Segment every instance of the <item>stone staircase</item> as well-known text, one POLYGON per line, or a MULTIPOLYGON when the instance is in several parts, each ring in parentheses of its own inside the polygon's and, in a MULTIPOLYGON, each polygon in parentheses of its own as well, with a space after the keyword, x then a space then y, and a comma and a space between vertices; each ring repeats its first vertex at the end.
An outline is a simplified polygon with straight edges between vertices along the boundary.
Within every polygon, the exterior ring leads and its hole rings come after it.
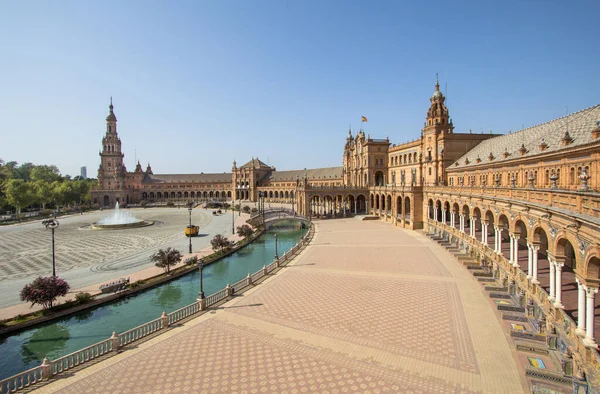
POLYGON ((524 354, 525 369, 525 373, 532 393, 598 393, 593 387, 589 387, 584 379, 574 376, 572 359, 560 349, 555 334, 546 332, 545 321, 534 317, 534 305, 525 305, 524 299, 517 294, 515 288, 511 288, 495 276, 491 268, 482 266, 475 257, 461 249, 457 243, 450 242, 445 238, 435 234, 425 233, 428 237, 443 247, 476 278, 481 285, 483 290, 496 305, 496 309, 500 312, 503 325, 507 326, 510 336, 517 351, 524 354))

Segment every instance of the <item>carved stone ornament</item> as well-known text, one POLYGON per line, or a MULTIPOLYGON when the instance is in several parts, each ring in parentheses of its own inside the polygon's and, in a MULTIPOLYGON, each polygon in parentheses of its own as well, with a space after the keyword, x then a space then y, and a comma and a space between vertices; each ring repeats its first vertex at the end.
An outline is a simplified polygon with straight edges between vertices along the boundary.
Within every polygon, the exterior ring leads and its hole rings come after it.
POLYGON ((495 208, 494 211, 496 215, 498 215, 500 211, 499 209, 495 208))
POLYGON ((578 244, 580 253, 582 257, 585 255, 585 252, 589 244, 590 243, 586 241, 581 239, 578 239, 578 244))
POLYGON ((515 217, 514 213, 510 212, 510 219, 513 220, 515 219, 515 217))
POLYGON ((534 219, 530 218, 528 220, 530 227, 530 228, 534 228, 533 227, 536 221, 534 219))
POLYGON ((553 240, 554 239, 557 233, 557 229, 551 226, 549 228, 550 235, 552 236, 553 240))

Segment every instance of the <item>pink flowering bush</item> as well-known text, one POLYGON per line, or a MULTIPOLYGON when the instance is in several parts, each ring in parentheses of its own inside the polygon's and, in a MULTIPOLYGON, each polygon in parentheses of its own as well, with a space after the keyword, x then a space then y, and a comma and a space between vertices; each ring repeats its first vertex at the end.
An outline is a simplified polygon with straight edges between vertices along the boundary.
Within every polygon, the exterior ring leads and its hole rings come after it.
POLYGON ((39 277, 32 282, 32 283, 25 285, 20 294, 21 301, 31 302, 32 306, 39 303, 45 310, 51 310, 53 303, 58 297, 65 296, 68 292, 70 288, 69 284, 63 279, 56 277, 39 277))

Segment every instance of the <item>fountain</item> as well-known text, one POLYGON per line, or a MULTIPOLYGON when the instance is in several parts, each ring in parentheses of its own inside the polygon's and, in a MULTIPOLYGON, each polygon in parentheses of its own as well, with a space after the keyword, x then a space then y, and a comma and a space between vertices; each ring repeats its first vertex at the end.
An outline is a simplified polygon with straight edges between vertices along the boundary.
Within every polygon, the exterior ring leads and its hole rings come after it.
POLYGON ((118 201, 115 206, 115 209, 112 215, 92 224, 92 229, 120 229, 127 228, 148 226, 153 224, 153 222, 149 221, 142 220, 135 217, 131 212, 127 212, 121 211, 119 207, 118 201))

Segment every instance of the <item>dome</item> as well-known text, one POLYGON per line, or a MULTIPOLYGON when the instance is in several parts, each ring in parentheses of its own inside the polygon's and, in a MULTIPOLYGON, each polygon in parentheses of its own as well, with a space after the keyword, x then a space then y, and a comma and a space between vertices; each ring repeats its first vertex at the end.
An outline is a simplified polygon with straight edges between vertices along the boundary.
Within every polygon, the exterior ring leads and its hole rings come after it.
POLYGON ((117 121, 116 117, 113 111, 114 108, 112 102, 112 98, 111 96, 109 108, 109 113, 107 117, 106 116, 106 121, 117 121))
POLYGON ((443 96, 442 92, 438 90, 436 90, 433 94, 431 98, 434 99, 438 98, 442 98, 443 96))

